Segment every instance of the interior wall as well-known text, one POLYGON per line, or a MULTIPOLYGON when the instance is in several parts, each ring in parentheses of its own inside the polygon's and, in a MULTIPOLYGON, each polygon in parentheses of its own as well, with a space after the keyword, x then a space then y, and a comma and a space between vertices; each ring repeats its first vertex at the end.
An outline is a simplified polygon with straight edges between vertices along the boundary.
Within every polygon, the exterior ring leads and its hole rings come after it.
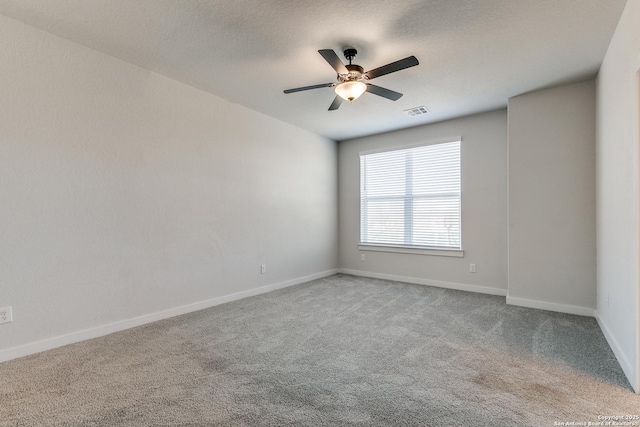
POLYGON ((138 67, 0 16, 0 250, 0 307, 13 306, 14 323, 0 325, 0 351, 205 300, 329 272, 337 267, 337 143, 138 67), (267 274, 259 274, 262 263, 267 265, 267 274))
POLYGON ((640 0, 629 0, 618 24, 597 78, 597 248, 598 252, 597 271, 598 298, 597 303, 597 318, 612 348, 635 390, 640 392, 640 342, 639 260, 638 239, 640 234, 639 219, 639 164, 640 90, 638 84, 640 63, 640 0))
POLYGON ((596 299, 595 150, 595 81, 583 82, 525 94, 510 99, 508 104, 509 128, 509 276, 508 303, 593 316, 596 299))
POLYGON ((339 264, 342 271, 375 277, 398 278, 419 283, 505 295, 507 287, 507 150, 507 115, 505 109, 448 121, 340 142, 338 147, 339 199, 339 264), (464 258, 399 253, 360 251, 358 247, 360 236, 359 173, 359 153, 365 151, 404 146, 461 136, 462 220, 462 238, 464 258), (469 263, 477 264, 477 273, 470 273, 469 263), (361 262, 361 254, 365 254, 365 261, 361 262))

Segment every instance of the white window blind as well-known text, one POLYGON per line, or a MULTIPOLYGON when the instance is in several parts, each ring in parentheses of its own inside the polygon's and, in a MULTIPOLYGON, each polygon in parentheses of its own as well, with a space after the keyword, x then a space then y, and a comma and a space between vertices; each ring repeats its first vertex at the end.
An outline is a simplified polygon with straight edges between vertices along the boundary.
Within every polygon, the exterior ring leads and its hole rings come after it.
POLYGON ((361 197, 361 244, 366 245, 399 246, 423 248, 454 249, 461 249, 461 196, 460 173, 460 140, 411 148, 360 155, 361 197))

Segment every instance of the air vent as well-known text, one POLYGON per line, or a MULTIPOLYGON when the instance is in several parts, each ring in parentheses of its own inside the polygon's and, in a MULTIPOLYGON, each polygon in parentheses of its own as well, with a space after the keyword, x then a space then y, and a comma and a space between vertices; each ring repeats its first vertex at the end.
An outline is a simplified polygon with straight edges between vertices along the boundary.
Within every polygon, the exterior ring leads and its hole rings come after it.
POLYGON ((429 113, 429 110, 424 106, 418 106, 420 107, 415 107, 410 109, 404 110, 404 113, 411 117, 425 114, 429 113))

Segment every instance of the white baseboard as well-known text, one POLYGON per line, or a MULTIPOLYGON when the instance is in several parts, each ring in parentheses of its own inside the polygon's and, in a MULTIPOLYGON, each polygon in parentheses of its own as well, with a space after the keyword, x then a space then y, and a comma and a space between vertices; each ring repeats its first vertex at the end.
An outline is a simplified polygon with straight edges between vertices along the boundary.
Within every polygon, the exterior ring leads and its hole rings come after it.
POLYGON ((596 320, 616 358, 626 376, 636 393, 640 393, 640 384, 637 384, 635 378, 635 373, 632 365, 622 350, 618 342, 607 325, 596 310, 595 315, 596 320))
POLYGON ((225 303, 296 285, 335 274, 339 271, 334 269, 278 283, 264 286, 194 303, 181 306, 133 318, 50 338, 7 349, 0 351, 0 362, 3 362, 63 346, 106 335, 149 323, 200 310, 225 303))
POLYGON ((595 316, 595 310, 592 308, 555 303, 507 296, 506 300, 506 304, 538 309, 559 312, 584 316, 593 317, 595 316))
POLYGON ((439 281, 434 280, 395 275, 356 270, 348 269, 339 269, 338 272, 344 274, 388 280, 443 288, 467 291, 486 294, 502 296, 506 296, 507 290, 505 289, 495 288, 476 285, 439 281))

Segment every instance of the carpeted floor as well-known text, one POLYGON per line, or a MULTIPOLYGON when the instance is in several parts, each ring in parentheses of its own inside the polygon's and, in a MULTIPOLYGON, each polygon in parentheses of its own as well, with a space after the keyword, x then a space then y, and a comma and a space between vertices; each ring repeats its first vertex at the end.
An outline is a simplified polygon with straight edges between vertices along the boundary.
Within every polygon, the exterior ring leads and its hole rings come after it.
POLYGON ((597 422, 599 415, 640 415, 640 396, 633 393, 594 319, 504 305, 504 297, 500 297, 341 275, 335 276, 196 312, 58 349, 0 364, 0 426, 279 426, 283 425, 424 426, 550 426, 562 422, 597 422))

